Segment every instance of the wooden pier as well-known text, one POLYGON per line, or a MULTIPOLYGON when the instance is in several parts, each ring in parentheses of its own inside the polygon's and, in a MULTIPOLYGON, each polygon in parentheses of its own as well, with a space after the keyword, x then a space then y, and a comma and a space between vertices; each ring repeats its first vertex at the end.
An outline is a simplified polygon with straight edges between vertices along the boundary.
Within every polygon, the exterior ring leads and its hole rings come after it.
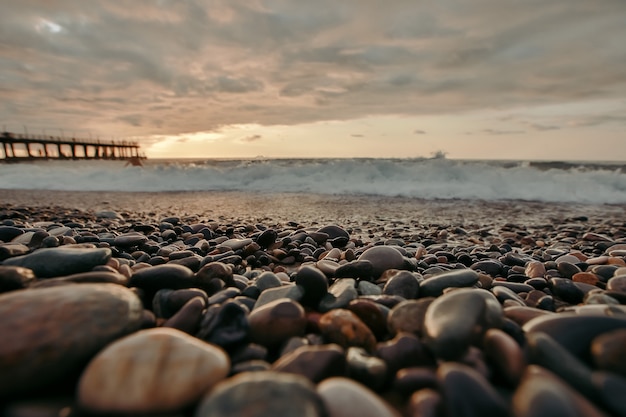
POLYGON ((8 132, 1 132, 0 137, 3 153, 0 157, 0 161, 7 162, 15 162, 45 160, 126 160, 134 164, 140 164, 141 159, 147 159, 140 151, 140 146, 137 142, 121 140, 108 142, 97 140, 26 134, 19 134, 8 132))

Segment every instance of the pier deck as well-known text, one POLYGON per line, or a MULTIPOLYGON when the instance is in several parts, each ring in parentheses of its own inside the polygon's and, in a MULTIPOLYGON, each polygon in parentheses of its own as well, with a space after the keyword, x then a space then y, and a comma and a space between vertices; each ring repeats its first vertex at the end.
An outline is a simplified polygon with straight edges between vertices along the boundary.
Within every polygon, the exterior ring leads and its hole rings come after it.
POLYGON ((113 141, 107 141, 26 134, 19 134, 3 131, 0 135, 0 162, 14 162, 44 160, 117 160, 139 161, 147 158, 140 151, 140 146, 137 142, 123 140, 113 141))

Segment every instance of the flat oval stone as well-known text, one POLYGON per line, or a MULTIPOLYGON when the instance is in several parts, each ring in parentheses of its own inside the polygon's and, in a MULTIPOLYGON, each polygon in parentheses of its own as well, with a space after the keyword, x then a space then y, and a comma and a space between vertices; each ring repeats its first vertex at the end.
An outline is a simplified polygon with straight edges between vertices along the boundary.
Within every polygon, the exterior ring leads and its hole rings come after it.
POLYGON ((194 413, 194 417, 230 417, 234 416, 257 417, 324 417, 328 415, 323 400, 316 391, 314 386, 307 378, 294 374, 260 371, 258 372, 245 372, 225 380, 218 384, 204 398, 194 413))
POLYGON ((441 295, 444 289, 451 287, 470 287, 477 283, 480 276, 474 270, 468 269, 462 269, 442 273, 428 278, 421 282, 420 287, 420 297, 437 297, 441 295))
POLYGON ((361 260, 368 260, 372 265, 373 269, 372 273, 374 278, 378 278, 385 271, 389 269, 404 269, 405 264, 403 255, 398 250, 391 246, 374 246, 364 251, 358 259, 361 260))
POLYGON ((429 306, 425 316, 424 325, 426 340, 437 357, 450 360, 457 359, 465 353, 470 344, 481 339, 486 331, 490 328, 498 328, 502 326, 503 320, 502 308, 494 295, 485 290, 463 289, 458 289, 439 297, 429 306))
POLYGON ((342 309, 335 309, 322 315, 319 321, 320 330, 323 336, 330 342, 339 344, 345 348, 352 346, 362 347, 371 352, 376 344, 376 339, 371 331, 355 314, 348 310, 342 309))
POLYGON ((307 321, 303 307, 298 303, 287 298, 282 298, 273 301, 253 310, 248 317, 248 321, 250 328, 250 335, 251 341, 268 347, 276 346, 286 341, 291 337, 304 335, 307 321))
POLYGON ((230 369, 230 360, 222 349, 199 340, 175 329, 165 328, 155 328, 141 331, 118 340, 108 346, 91 361, 81 376, 78 387, 78 400, 82 407, 100 413, 158 413, 179 411, 198 400, 212 387, 227 376, 230 369))
POLYGON ((338 344, 326 344, 324 345, 308 345, 302 346, 282 356, 272 365, 272 369, 277 372, 282 372, 298 374, 304 376, 313 382, 317 383, 326 378, 333 376, 340 376, 346 374, 346 356, 344 351, 338 344))
POLYGON ((83 272, 89 271, 96 266, 106 264, 112 256, 110 248, 89 248, 64 246, 56 248, 47 248, 39 249, 29 254, 7 259, 2 263, 5 265, 12 265, 19 266, 31 269, 37 277, 42 278, 63 276, 83 272))
POLYGON ((113 239, 113 245, 119 247, 128 248, 140 245, 148 241, 148 237, 144 235, 137 233, 129 233, 118 236, 113 239))
POLYGON ((134 272, 129 282, 129 286, 136 287, 156 291, 164 288, 173 289, 179 289, 196 287, 198 285, 193 278, 194 274, 192 270, 181 265, 168 264, 154 266, 149 268, 144 268, 134 272))
POLYGON ((357 382, 347 378, 341 377, 333 377, 325 380, 318 384, 317 390, 327 407, 329 413, 329 417, 400 417, 400 414, 375 393, 368 388, 357 382))
POLYGON ((143 306, 138 297, 129 289, 113 284, 84 284, 71 286, 71 291, 66 286, 16 291, 0 295, 0 342, 0 392, 6 396, 28 392, 39 387, 45 387, 59 379, 76 372, 104 346, 120 337, 139 329, 143 321, 143 306))
POLYGON ((79 284, 88 283, 109 283, 126 286, 128 279, 123 275, 117 272, 99 271, 90 271, 61 277, 42 279, 35 283, 30 287, 34 288, 38 288, 58 285, 63 284, 71 284, 75 283, 79 284))

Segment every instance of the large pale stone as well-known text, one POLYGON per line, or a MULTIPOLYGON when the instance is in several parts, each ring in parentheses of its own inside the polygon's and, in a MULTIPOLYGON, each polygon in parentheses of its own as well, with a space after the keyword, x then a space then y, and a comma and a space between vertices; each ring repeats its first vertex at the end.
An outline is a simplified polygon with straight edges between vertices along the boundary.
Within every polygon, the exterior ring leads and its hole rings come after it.
POLYGON ((230 361, 225 352, 220 348, 197 339, 175 329, 167 328, 156 328, 138 332, 117 341, 106 348, 91 361, 81 377, 78 388, 78 400, 83 407, 101 413, 149 413, 177 411, 200 399, 212 386, 226 377, 230 369, 230 361))

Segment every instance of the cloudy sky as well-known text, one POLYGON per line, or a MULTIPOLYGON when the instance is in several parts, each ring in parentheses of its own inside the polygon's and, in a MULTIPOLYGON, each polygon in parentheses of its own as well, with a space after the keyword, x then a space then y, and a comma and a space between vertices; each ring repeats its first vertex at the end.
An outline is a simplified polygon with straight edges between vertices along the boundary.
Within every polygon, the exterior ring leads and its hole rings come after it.
POLYGON ((135 137, 149 157, 247 157, 261 155, 272 157, 416 157, 442 150, 453 158, 626 160, 626 0, 153 0, 21 0, 0 2, 0 122, 9 131, 73 135, 105 138, 135 137))

